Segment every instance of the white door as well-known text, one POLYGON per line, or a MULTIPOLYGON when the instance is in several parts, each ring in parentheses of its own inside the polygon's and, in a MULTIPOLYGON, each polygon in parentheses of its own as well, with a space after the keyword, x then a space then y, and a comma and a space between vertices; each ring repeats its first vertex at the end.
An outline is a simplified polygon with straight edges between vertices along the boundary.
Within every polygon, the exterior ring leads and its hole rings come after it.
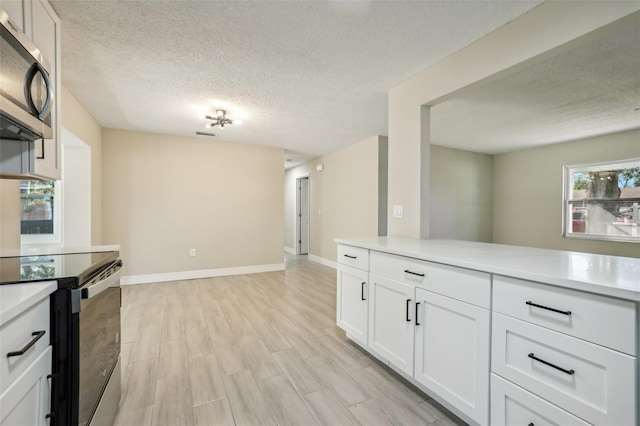
POLYGON ((378 276, 370 273, 369 281, 370 285, 369 298, 369 347, 390 362, 395 366, 409 375, 413 375, 414 347, 414 287, 378 276))
POLYGON ((296 254, 308 254, 309 250, 309 192, 308 177, 297 179, 297 228, 296 232, 297 236, 297 247, 296 254))
POLYGON ((418 288, 416 292, 417 310, 415 364, 415 379, 483 426, 488 424, 490 358, 489 360, 490 322, 490 314, 488 310, 463 302, 418 288))
POLYGON ((350 338, 357 341, 367 347, 368 317, 368 272, 346 266, 339 265, 337 272, 338 276, 337 283, 337 324, 348 333, 350 338))

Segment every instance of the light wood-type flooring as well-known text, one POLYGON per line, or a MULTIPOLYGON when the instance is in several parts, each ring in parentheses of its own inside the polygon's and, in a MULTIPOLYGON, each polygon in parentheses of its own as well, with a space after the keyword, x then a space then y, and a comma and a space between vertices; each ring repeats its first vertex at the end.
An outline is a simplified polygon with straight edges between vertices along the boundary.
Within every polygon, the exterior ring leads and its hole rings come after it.
POLYGON ((171 426, 190 425, 430 425, 436 426, 461 424, 440 406, 346 338, 344 332, 335 325, 336 271, 308 260, 303 256, 287 256, 287 271, 129 286, 123 286, 122 335, 123 387, 120 413, 116 422, 117 426, 167 425, 171 426))

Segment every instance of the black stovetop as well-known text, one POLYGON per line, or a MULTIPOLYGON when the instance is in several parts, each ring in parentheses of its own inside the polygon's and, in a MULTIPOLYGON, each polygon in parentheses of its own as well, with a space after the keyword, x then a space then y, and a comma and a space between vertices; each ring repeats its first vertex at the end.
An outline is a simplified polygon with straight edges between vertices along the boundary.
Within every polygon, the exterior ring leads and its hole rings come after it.
POLYGON ((0 258, 0 285, 49 280, 57 280, 65 278, 77 278, 77 282, 81 284, 89 277, 102 268, 118 258, 119 252, 98 252, 96 253, 82 253, 47 255, 0 258))

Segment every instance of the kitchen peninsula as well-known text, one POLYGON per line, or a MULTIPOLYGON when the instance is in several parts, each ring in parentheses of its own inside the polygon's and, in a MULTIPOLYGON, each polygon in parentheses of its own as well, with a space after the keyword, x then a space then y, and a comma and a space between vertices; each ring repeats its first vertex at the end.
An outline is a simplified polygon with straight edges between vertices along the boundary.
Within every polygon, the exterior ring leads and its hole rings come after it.
POLYGON ((337 321, 351 339, 471 424, 537 424, 548 418, 559 424, 638 424, 638 397, 638 317, 640 297, 640 259, 452 240, 420 240, 389 237, 338 240, 337 321))

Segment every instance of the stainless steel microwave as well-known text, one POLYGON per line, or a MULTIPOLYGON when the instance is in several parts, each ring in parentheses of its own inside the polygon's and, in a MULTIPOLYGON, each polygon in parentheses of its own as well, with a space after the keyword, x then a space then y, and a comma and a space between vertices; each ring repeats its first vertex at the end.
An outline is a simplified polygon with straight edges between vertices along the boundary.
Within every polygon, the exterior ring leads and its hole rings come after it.
POLYGON ((51 108, 53 104, 53 83, 49 80, 50 68, 39 49, 32 44, 27 38, 9 19, 7 13, 0 9, 0 61, 2 65, 0 69, 0 140, 33 141, 39 139, 48 139, 53 137, 51 108))

